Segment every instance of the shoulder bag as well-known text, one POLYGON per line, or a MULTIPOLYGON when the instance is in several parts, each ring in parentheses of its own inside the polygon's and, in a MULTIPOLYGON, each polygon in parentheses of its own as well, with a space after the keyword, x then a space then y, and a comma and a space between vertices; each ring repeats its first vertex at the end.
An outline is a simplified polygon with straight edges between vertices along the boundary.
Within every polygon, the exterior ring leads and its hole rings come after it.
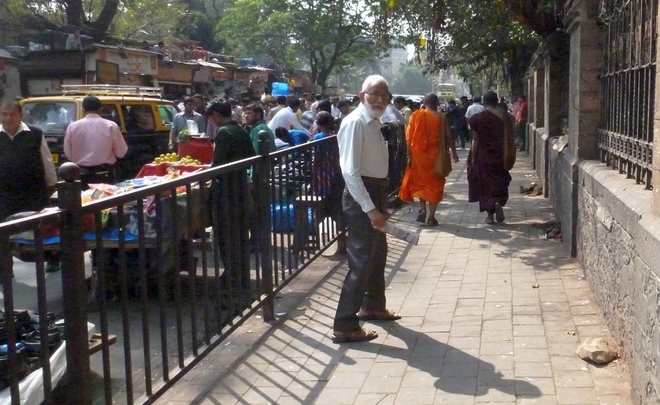
POLYGON ((441 114, 441 129, 438 142, 438 147, 434 164, 434 172, 437 177, 445 178, 449 175, 452 170, 452 165, 450 156, 445 143, 446 128, 447 122, 446 118, 446 114, 441 114))

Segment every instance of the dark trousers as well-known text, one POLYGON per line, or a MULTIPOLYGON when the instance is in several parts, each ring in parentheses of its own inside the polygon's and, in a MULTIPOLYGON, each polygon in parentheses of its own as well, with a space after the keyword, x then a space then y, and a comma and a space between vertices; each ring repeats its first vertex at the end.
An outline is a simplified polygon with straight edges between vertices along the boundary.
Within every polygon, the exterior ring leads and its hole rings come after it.
POLYGON ((225 269, 221 277, 230 289, 237 291, 242 290, 246 292, 250 289, 249 217, 252 207, 252 200, 246 178, 227 175, 228 179, 225 188, 236 191, 223 196, 213 191, 213 208, 214 216, 213 223, 219 250, 219 255, 225 269))
POLYGON ((464 150, 467 142, 469 145, 470 139, 470 133, 468 129, 467 128, 463 128, 458 131, 458 139, 460 143, 460 147, 464 150))
MULTIPOLYGON (((343 195, 343 205, 348 227, 347 253, 349 269, 344 281, 334 321, 334 329, 340 331, 350 331, 360 328, 357 313, 361 307, 369 311, 381 311, 386 308, 385 285, 385 278, 384 273, 387 257, 387 245, 385 233, 374 229, 367 215, 346 189, 343 195)), ((384 204, 387 197, 386 187, 365 184, 374 204, 379 211, 384 212, 384 204)))
POLYGON ((80 178, 83 190, 89 188, 89 184, 96 184, 100 183, 113 184, 116 182, 116 169, 114 165, 105 164, 100 166, 88 167, 80 166, 80 178))

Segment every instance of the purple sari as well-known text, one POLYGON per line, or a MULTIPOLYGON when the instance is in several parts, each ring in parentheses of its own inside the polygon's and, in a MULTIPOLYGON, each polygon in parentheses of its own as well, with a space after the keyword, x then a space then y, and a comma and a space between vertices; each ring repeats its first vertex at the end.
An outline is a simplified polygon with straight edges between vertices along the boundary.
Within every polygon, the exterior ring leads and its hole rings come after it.
POLYGON ((471 149, 468 158, 467 172, 469 189, 468 202, 479 202, 480 212, 494 213, 495 202, 503 206, 508 202, 508 188, 511 181, 511 176, 504 166, 504 122, 492 112, 487 110, 470 117, 470 126, 477 134, 476 146, 471 149))

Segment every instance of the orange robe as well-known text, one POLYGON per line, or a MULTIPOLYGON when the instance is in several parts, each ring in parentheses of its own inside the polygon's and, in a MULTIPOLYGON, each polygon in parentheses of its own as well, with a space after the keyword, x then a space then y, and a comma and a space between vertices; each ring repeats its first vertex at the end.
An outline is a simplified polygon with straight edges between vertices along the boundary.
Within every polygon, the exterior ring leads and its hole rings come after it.
POLYGON ((446 150, 444 137, 445 119, 443 114, 440 118, 432 112, 420 108, 411 117, 406 132, 406 137, 410 154, 413 162, 406 169, 398 197, 404 201, 413 202, 415 196, 428 202, 437 203, 442 201, 446 179, 437 177, 434 171, 435 160, 438 149, 438 142, 442 142, 442 150, 446 150))

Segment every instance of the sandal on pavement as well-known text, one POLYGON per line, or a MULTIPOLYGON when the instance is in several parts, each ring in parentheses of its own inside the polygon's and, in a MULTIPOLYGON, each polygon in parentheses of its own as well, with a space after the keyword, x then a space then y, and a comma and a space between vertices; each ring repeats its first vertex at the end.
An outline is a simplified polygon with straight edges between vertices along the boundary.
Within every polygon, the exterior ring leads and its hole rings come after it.
POLYGON ((334 330, 332 337, 332 341, 335 343, 358 342, 370 341, 376 339, 378 336, 377 331, 360 328, 352 331, 340 331, 334 330))
POLYGON ((432 227, 438 226, 439 224, 436 218, 432 216, 432 218, 431 216, 427 222, 427 226, 432 227))
POLYGON ((485 221, 487 225, 488 224, 494 224, 494 220, 492 216, 488 216, 485 221))
POLYGON ((495 208, 495 218, 498 223, 504 222, 505 218, 503 210, 503 209, 500 203, 495 203, 494 210, 495 208))
POLYGON ((358 314, 358 318, 364 321, 368 320, 385 321, 393 321, 401 319, 400 315, 393 311, 388 309, 381 311, 369 311, 361 310, 358 314))
POLYGON ((417 222, 425 223, 427 214, 426 210, 419 210, 419 213, 416 219, 417 222))

